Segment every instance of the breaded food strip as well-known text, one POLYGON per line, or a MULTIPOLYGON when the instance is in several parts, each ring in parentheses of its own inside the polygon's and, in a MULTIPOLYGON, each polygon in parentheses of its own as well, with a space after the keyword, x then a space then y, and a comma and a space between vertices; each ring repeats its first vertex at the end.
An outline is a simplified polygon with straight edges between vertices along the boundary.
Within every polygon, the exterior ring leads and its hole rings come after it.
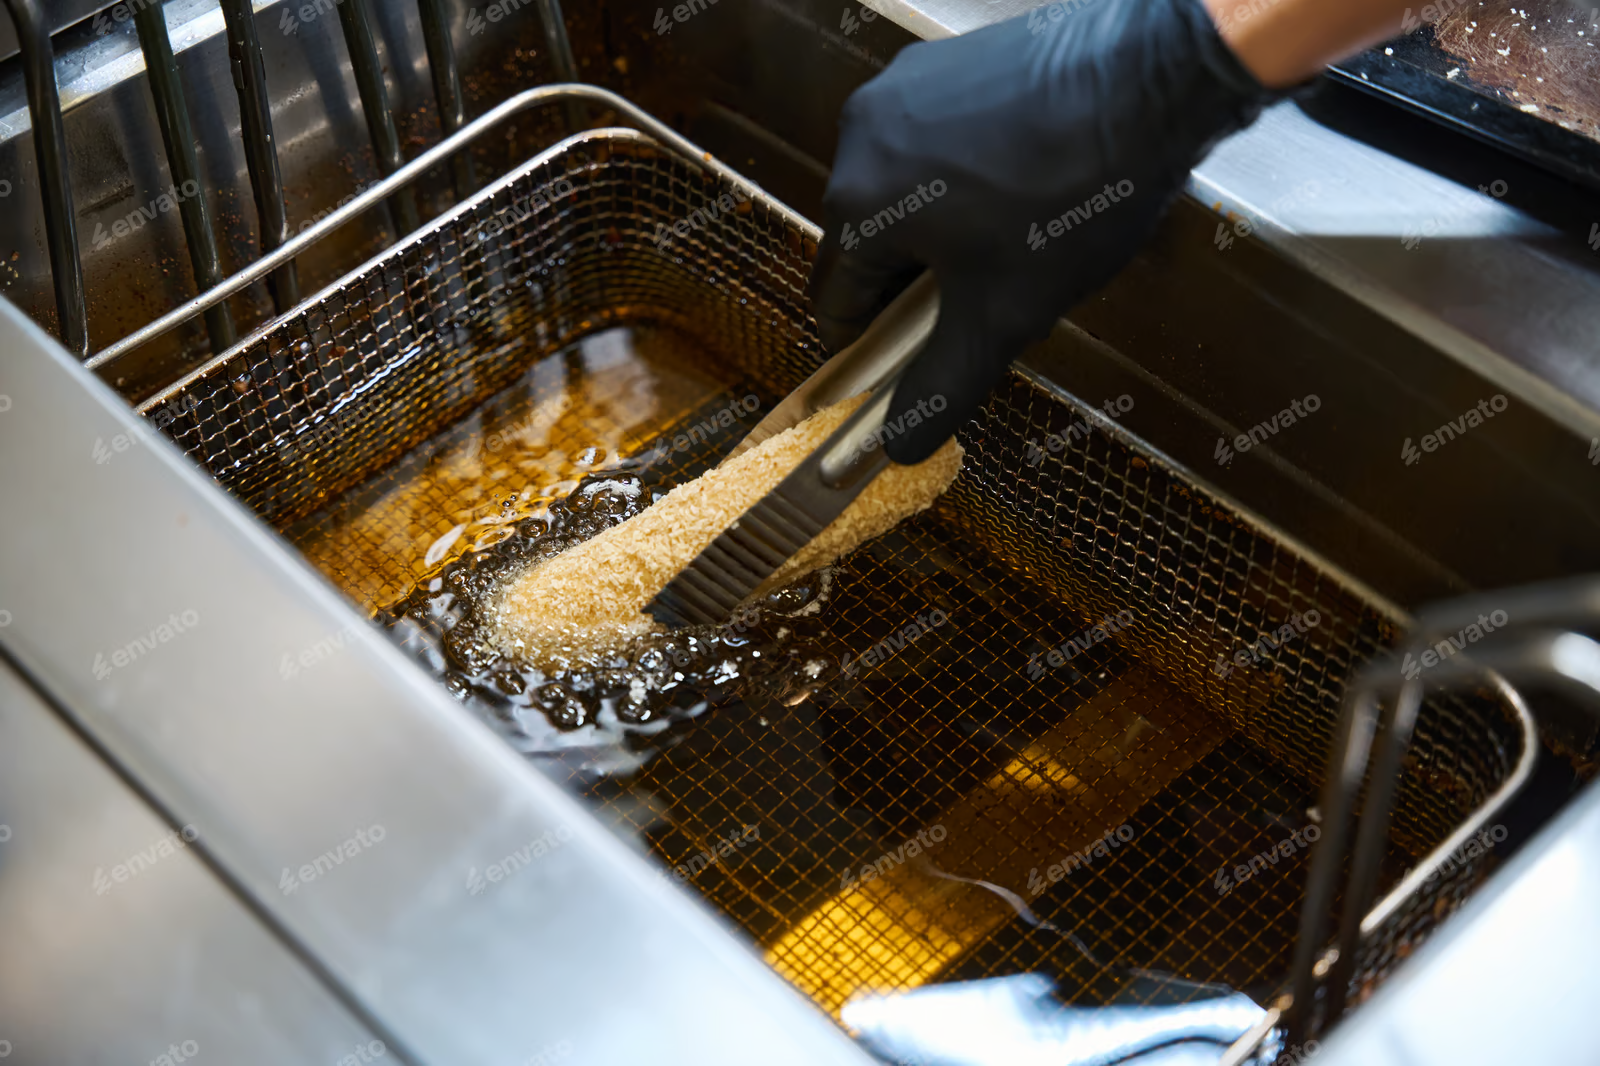
MULTIPOLYGON (((820 446, 865 399, 864 394, 835 404, 671 492, 642 513, 550 559, 538 562, 512 580, 490 607, 495 641, 504 651, 537 664, 602 654, 660 626, 642 613, 644 606, 714 539, 820 446)), ((825 565, 932 504, 958 474, 964 453, 953 439, 923 463, 910 467, 890 465, 840 515, 758 591, 758 595, 825 565)))

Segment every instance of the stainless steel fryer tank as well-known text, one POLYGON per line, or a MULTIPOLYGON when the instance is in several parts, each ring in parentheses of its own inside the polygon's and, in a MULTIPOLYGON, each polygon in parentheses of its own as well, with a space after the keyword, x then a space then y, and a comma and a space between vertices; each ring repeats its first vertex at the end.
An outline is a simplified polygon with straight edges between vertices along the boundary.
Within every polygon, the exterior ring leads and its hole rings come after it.
MULTIPOLYGON (((1399 612, 1048 381, 1017 371, 962 435, 967 467, 938 509, 842 561, 831 636, 841 648, 864 648, 924 606, 941 605, 955 625, 881 669, 838 681, 796 708, 744 707, 693 724, 681 756, 640 772, 666 816, 636 826, 670 868, 762 808, 783 837, 760 862, 695 881, 695 887, 748 930, 779 971, 831 1012, 853 995, 1045 965, 1069 973, 1086 1002, 1133 994, 1116 977, 1133 966, 1272 994, 1284 977, 1302 876, 1290 870, 1253 901, 1217 876, 1299 828, 1269 821, 1219 833, 1206 811, 1294 812, 1297 819, 1318 782, 1347 677, 1389 643, 1403 622, 1399 612), (839 875, 936 825, 947 825, 951 843, 928 850, 939 872, 911 871, 864 886, 839 875), (1123 826, 1158 846, 1084 874, 1055 878, 1050 868, 1123 826), (1096 923, 1093 950, 1083 952, 1025 922, 974 881, 1007 886, 1057 927, 1096 923), (1051 657, 1097 624, 1117 631, 1081 657, 1051 657), (782 803, 752 766, 787 767, 782 803)), ((584 133, 541 155, 140 406, 194 460, 278 529, 300 528, 341 495, 383 478, 406 454, 458 423, 562 348, 616 327, 666 330, 692 340, 734 396, 752 388, 768 404, 799 383, 822 358, 803 292, 817 230, 780 203, 629 130, 584 133)), ((1408 861, 1421 871, 1374 909, 1351 991, 1361 999, 1466 897, 1491 860, 1449 856, 1461 836, 1483 829, 1531 760, 1529 719, 1515 692, 1489 678, 1476 694, 1430 697, 1421 717, 1394 811, 1394 882, 1408 861)), ((628 828, 629 795, 575 773, 572 784, 628 828)), ((693 476, 716 460, 716 448, 667 452, 666 481, 693 476)))

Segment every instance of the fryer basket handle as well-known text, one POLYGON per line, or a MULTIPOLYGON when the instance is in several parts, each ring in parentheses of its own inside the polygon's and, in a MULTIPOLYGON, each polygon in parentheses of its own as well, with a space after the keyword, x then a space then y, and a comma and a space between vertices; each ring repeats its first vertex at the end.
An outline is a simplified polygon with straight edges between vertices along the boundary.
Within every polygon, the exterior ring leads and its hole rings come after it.
POLYGON ((585 100, 612 109, 628 122, 664 144, 757 196, 767 197, 766 192, 653 116, 611 91, 581 82, 537 87, 515 95, 445 139, 316 224, 242 270, 89 358, 84 365, 96 371, 200 314, 295 259, 316 242, 372 208, 502 122, 529 109, 560 101, 585 100))

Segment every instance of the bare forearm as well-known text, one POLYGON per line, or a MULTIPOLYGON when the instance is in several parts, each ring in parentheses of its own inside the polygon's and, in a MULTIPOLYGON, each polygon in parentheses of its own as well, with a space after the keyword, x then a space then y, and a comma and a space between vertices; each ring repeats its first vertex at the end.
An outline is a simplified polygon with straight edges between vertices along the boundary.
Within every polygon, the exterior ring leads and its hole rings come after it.
POLYGON ((1401 19, 1408 0, 1204 0, 1225 42, 1266 87, 1283 88, 1310 77, 1327 64, 1401 32, 1401 19))

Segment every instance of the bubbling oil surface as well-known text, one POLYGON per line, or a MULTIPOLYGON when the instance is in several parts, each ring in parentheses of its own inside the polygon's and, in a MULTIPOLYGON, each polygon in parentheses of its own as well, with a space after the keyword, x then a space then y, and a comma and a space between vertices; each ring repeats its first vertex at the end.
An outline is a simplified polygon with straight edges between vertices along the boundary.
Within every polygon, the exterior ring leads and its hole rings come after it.
POLYGON ((656 732, 678 719, 693 717, 709 705, 747 694, 752 687, 784 703, 795 703, 837 678, 839 666, 816 645, 829 583, 828 571, 814 573, 745 606, 727 624, 637 635, 609 654, 543 653, 537 666, 496 646, 490 635, 490 607, 495 596, 528 566, 549 559, 639 513, 665 493, 646 475, 610 474, 587 477, 567 497, 551 502, 543 514, 522 519, 507 538, 446 564, 380 618, 458 698, 473 702, 530 737, 539 733, 536 718, 567 732, 592 727, 609 732, 656 732))

